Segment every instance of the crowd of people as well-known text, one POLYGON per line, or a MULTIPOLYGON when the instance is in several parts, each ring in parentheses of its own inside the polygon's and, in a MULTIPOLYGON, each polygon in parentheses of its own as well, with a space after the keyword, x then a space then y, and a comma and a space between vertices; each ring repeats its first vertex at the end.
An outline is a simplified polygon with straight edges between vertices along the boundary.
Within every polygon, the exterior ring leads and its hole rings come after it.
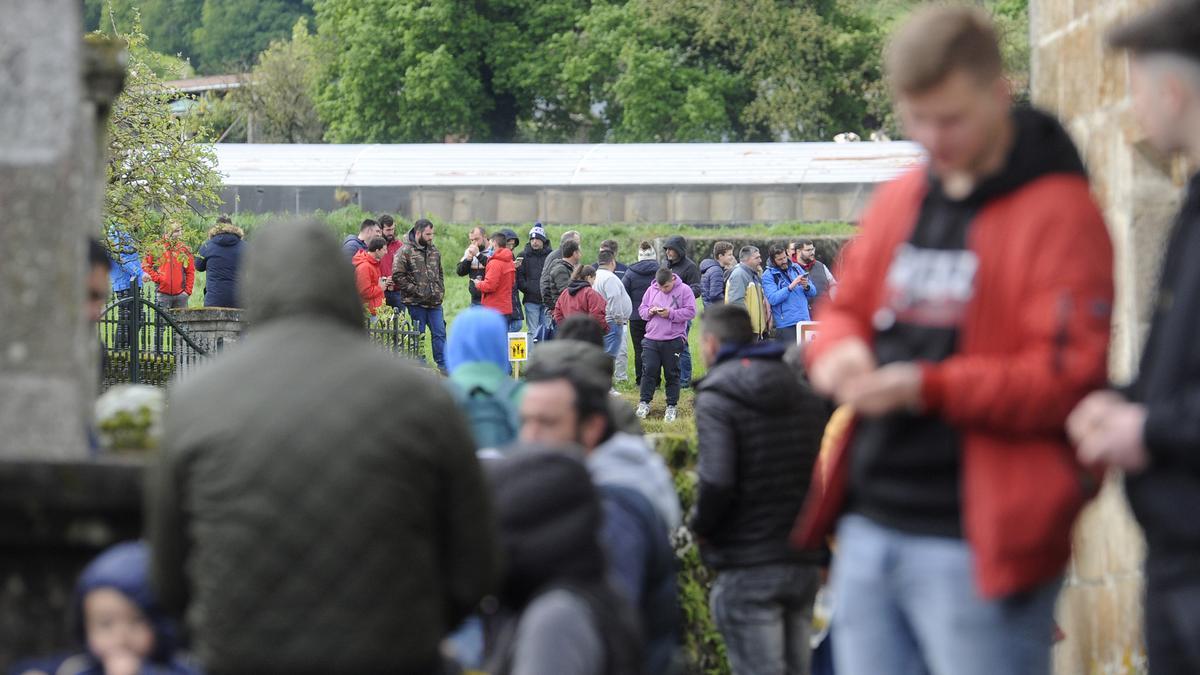
MULTIPOLYGON (((464 667, 498 675, 584 675, 680 672, 682 639, 673 540, 686 529, 715 573, 709 607, 736 675, 810 674, 811 618, 824 567, 831 570, 833 666, 840 675, 1037 675, 1050 673, 1055 605, 1071 550, 1071 526, 1110 466, 1124 470, 1128 497, 1147 538, 1145 641, 1152 675, 1200 673, 1200 532, 1188 507, 1200 503, 1200 375, 1194 336, 1200 285, 1187 256, 1200 245, 1200 178, 1193 177, 1168 250, 1139 376, 1129 388, 1108 385, 1107 364, 1113 290, 1113 249, 1078 152, 1058 120, 1036 109, 1012 107, 994 26, 973 7, 937 6, 920 10, 895 32, 884 61, 906 131, 929 152, 929 163, 879 188, 834 276, 805 241, 766 251, 719 241, 703 265, 691 261, 683 238, 668 238, 662 263, 648 241, 623 271, 614 242, 603 243, 595 265, 583 263, 578 232, 567 232, 554 251, 539 225, 519 258, 516 233, 476 231, 457 268, 479 298, 446 332, 440 306, 445 289, 431 222, 419 220, 392 253, 391 275, 376 272, 392 243, 373 220, 343 244, 344 255, 369 269, 367 289, 338 261, 337 241, 319 223, 265 227, 248 253, 242 295, 254 330, 241 345, 172 389, 161 460, 147 483, 148 550, 132 544, 106 553, 79 580, 84 655, 76 672, 324 672, 446 673, 464 667), (671 475, 637 425, 664 378, 669 418, 690 375, 689 323, 698 319, 705 376, 694 383, 698 487, 694 506, 684 514, 671 475), (363 347, 362 311, 388 294, 430 330, 446 380, 363 347), (613 339, 629 324, 641 392, 636 410, 610 394, 622 360, 613 339), (523 383, 511 378, 505 345, 519 311, 538 337, 523 383), (196 667, 181 659, 169 617, 184 619, 196 667), (795 327, 812 317, 814 302, 822 325, 817 341, 797 346, 795 327), (361 423, 383 411, 388 423, 361 423)), ((1135 112, 1152 146, 1200 164, 1200 2, 1171 0, 1111 33, 1111 46, 1131 52, 1135 112)))

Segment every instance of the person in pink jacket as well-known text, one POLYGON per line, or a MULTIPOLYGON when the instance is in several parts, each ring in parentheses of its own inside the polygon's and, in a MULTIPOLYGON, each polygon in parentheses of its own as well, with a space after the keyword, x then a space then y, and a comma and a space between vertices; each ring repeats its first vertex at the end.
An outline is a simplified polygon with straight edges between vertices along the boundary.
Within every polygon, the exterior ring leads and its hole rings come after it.
POLYGON ((656 280, 645 293, 639 308, 639 316, 647 322, 642 348, 643 371, 641 379, 640 401, 636 411, 637 416, 644 419, 649 413, 650 403, 659 385, 661 370, 665 377, 667 404, 664 421, 675 421, 680 389, 680 356, 687 344, 688 322, 696 316, 695 298, 690 288, 671 269, 661 268, 656 272, 656 280))

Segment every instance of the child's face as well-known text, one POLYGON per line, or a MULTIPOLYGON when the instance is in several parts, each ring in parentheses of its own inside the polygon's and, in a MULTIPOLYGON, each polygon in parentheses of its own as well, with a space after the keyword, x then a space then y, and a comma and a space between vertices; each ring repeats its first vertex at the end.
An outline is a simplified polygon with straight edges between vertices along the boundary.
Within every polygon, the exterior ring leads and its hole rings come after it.
POLYGON ((153 652, 155 639, 152 626, 139 607, 119 591, 109 588, 101 588, 89 592, 84 599, 85 626, 89 651, 100 660, 104 661, 119 655, 131 656, 141 660, 147 660, 153 652))

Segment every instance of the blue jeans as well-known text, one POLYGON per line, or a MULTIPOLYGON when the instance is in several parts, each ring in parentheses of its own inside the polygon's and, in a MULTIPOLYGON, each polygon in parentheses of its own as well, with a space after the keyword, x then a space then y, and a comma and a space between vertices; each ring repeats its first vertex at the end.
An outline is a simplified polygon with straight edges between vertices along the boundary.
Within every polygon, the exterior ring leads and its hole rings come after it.
POLYGON ((407 305, 408 312, 415 324, 415 329, 422 339, 427 325, 430 331, 433 356, 438 369, 444 372, 446 368, 444 354, 446 338, 446 327, 442 307, 427 308, 414 305, 407 305))
POLYGON ((913 535, 887 528, 859 515, 847 515, 838 523, 838 548, 831 579, 834 596, 834 654, 837 675, 1046 675, 1050 674, 1055 602, 1062 582, 1056 579, 1012 597, 987 600, 978 594, 973 574, 973 555, 964 540, 913 535))
POLYGON ((530 344, 532 345, 534 334, 538 332, 539 327, 547 323, 549 317, 549 313, 544 305, 536 303, 525 302, 523 305, 530 344))
POLYGON ((692 360, 690 352, 690 331, 692 323, 690 320, 687 324, 687 333, 684 338, 683 350, 680 354, 680 386, 685 388, 690 387, 692 379, 692 360))
POLYGON ((618 324, 610 324, 608 333, 604 337, 604 351, 615 359, 619 353, 624 334, 623 326, 618 324))
POLYGON ((811 651, 810 638, 813 604, 820 582, 817 566, 786 563, 725 570, 719 571, 710 595, 710 607, 715 624, 725 643, 727 656, 734 675, 808 675, 810 671, 811 651))

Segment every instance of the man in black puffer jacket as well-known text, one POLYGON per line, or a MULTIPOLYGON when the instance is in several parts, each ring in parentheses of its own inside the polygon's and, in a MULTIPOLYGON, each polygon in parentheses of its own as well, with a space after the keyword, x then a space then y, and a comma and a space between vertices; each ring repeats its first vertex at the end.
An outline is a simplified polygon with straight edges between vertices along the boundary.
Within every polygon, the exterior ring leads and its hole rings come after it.
MULTIPOLYGON (((639 244, 638 262, 630 266, 622 278, 622 283, 625 287, 634 308, 639 307, 645 293, 655 281, 655 276, 659 267, 653 245, 646 241, 639 244)), ((646 321, 641 319, 636 310, 630 318, 630 333, 635 359, 635 383, 640 386, 643 368, 642 351, 642 344, 646 330, 646 321)))
POLYGON ((701 345, 710 373, 697 383, 695 414, 699 444, 699 496, 689 524, 700 542, 703 561, 718 572, 710 598, 714 620, 724 639, 734 675, 774 672, 807 672, 812 605, 820 582, 817 556, 795 552, 787 538, 804 501, 829 411, 827 406, 783 359, 783 344, 755 341, 749 315, 739 306, 719 305, 708 309, 702 319, 701 345), (787 644, 778 640, 779 635, 788 636, 787 644))
MULTIPOLYGON (((691 290, 695 298, 700 298, 702 279, 698 265, 687 256, 687 239, 677 234, 666 239, 663 246, 664 254, 666 258, 666 267, 676 274, 691 290)), ((685 338, 684 348, 680 355, 680 386, 686 388, 690 386, 692 377, 692 360, 688 342, 685 338)), ((690 333, 691 322, 687 325, 690 333)))
POLYGON ((522 293, 523 305, 526 322, 526 328, 531 340, 541 326, 549 320, 549 312, 546 308, 546 302, 542 296, 540 281, 548 259, 552 252, 548 237, 539 222, 529 231, 529 241, 521 255, 522 263, 516 270, 516 288, 522 293))

